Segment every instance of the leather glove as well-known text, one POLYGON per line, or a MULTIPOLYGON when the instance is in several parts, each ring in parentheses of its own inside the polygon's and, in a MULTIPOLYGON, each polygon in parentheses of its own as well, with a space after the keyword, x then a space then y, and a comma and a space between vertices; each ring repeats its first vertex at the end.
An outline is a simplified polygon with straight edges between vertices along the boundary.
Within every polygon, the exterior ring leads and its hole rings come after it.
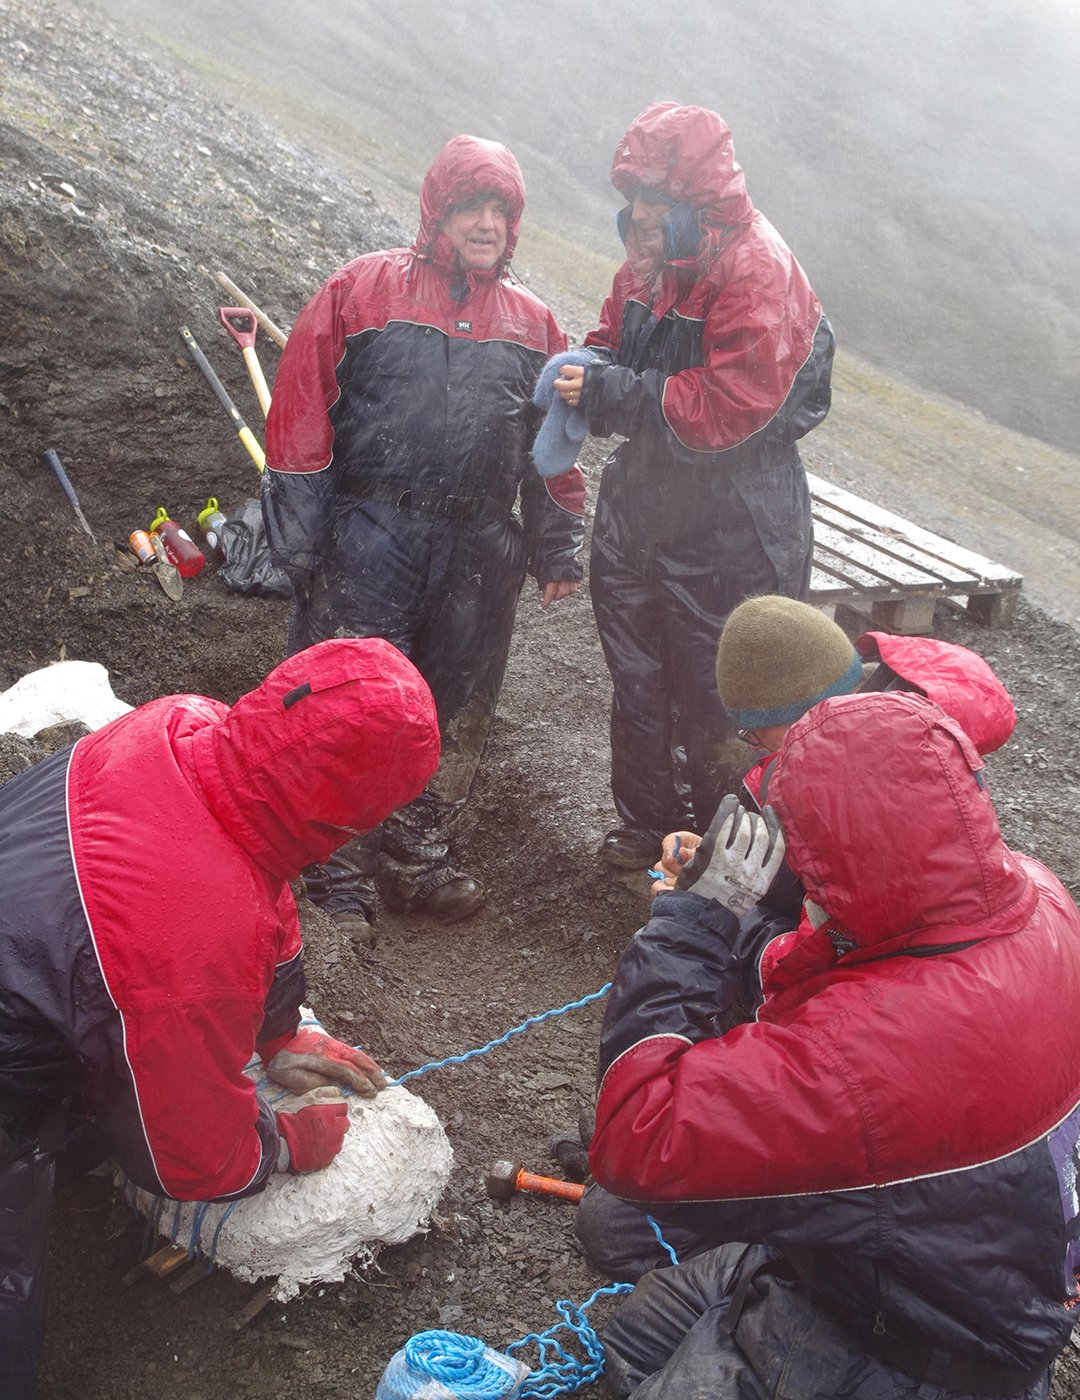
POLYGON ((365 1097, 372 1097, 388 1083, 375 1060, 318 1030, 301 1030, 274 1055, 267 1066, 267 1073, 274 1081, 298 1094, 324 1086, 344 1086, 365 1097))
POLYGON ((297 1099, 296 1104, 276 1109, 276 1120, 282 1143, 276 1170, 296 1174, 319 1170, 327 1166, 340 1150, 349 1124, 348 1107, 338 1089, 322 1087, 310 1091, 297 1099))
POLYGON ((689 862, 679 874, 675 887, 716 900, 737 916, 745 914, 766 895, 784 860, 785 842, 775 811, 767 805, 761 814, 746 811, 734 795, 728 795, 722 801, 706 835, 689 862))

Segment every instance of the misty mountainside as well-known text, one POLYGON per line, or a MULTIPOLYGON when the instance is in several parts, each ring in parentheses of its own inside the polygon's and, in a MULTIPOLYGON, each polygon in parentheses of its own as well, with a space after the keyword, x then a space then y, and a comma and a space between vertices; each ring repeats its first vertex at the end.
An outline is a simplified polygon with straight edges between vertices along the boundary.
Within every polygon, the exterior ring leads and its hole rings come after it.
POLYGON ((369 184, 411 193, 441 142, 462 130, 506 141, 522 161, 531 194, 520 258, 562 280, 572 264, 595 306, 618 254, 608 169, 615 142, 633 116, 652 100, 669 99, 713 107, 728 119, 753 199, 780 230, 807 269, 845 346, 887 371, 976 407, 997 421, 1072 452, 1080 440, 1080 287, 1072 265, 1080 213, 1080 83, 1080 10, 1069 0, 917 0, 903 6, 852 0, 797 5, 785 0, 697 0, 675 7, 639 0, 563 7, 509 0, 351 0, 332 6, 305 0, 96 0, 109 15, 140 25, 232 99, 268 116, 369 184))
MULTIPOLYGON (((613 66, 593 63, 595 122, 569 101, 534 107, 546 72, 554 91, 567 81, 547 29, 518 67, 500 59, 511 32, 498 16, 464 25, 451 10, 425 28, 414 4, 374 12, 361 0, 334 11, 335 45, 321 7, 310 10, 283 39, 284 11, 269 0, 258 16, 239 0, 226 11, 200 0, 166 13, 157 0, 124 0, 157 39, 86 0, 66 9, 48 0, 0 0, 0 303, 5 329, 0 348, 0 466, 33 477, 40 447, 53 443, 76 461, 101 464, 80 482, 91 506, 125 535, 121 481, 180 464, 207 495, 223 490, 205 446, 206 426, 188 417, 210 395, 178 343, 178 326, 189 321, 241 405, 250 391, 235 348, 212 318, 217 290, 202 269, 222 267, 286 329, 326 276, 357 253, 409 240, 417 224, 416 189, 430 158, 447 135, 465 128, 509 140, 521 158, 532 193, 515 269, 551 306, 573 337, 591 328, 616 264, 608 160, 624 124, 652 95, 641 58, 640 94, 618 111, 599 102, 595 85, 613 66), (464 70, 483 33, 490 59, 486 81, 464 70), (81 281, 71 256, 94 249, 91 281, 81 281), (290 71, 278 85, 260 72, 257 55, 290 71), (511 116, 536 121, 528 138, 507 131, 511 116), (143 440, 131 430, 131 415, 154 430, 143 440), (63 183, 75 188, 82 206, 65 204, 63 183), (505 95, 514 74, 521 78, 518 97, 505 95), (363 36, 366 58, 346 41, 363 36)), ((1076 458, 927 388, 884 349, 862 357, 801 239, 813 225, 775 212, 754 175, 769 153, 748 151, 732 116, 754 192, 808 264, 840 334, 832 413, 803 446, 808 468, 1024 575, 1026 592, 1055 616, 1080 621, 1080 504, 1076 458)), ((577 33, 601 37, 591 8, 572 20, 577 33)), ((271 382, 276 350, 260 338, 271 382)), ((251 465, 235 444, 242 479, 251 465)), ((527 28, 523 19, 518 47, 525 57, 527 28)), ((217 426, 227 450, 229 424, 217 426)))

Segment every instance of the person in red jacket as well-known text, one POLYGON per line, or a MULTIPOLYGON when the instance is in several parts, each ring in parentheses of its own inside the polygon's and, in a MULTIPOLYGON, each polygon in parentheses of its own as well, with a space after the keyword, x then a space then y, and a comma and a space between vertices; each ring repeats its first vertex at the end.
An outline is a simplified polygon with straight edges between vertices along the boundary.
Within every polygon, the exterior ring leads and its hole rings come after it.
POLYGON ((813 544, 810 499, 797 441, 823 421, 829 409, 834 336, 811 285, 785 242, 751 202, 726 123, 708 109, 659 101, 634 119, 615 150, 610 179, 627 203, 617 218, 626 253, 595 329, 584 340, 593 362, 567 365, 554 385, 566 404, 583 412, 591 434, 624 437, 604 468, 597 504, 590 565, 590 593, 614 692, 611 717, 612 795, 620 824, 604 837, 600 854, 619 868, 643 868, 655 861, 663 835, 686 825, 704 831, 721 797, 737 783, 741 766, 734 730, 716 696, 712 660, 726 617, 744 597, 762 592, 806 597, 813 544))
POLYGON ((984 761, 960 724, 922 694, 868 693, 823 699, 790 729, 782 744, 764 813, 750 813, 726 798, 707 836, 621 958, 601 1034, 599 1099, 590 1162, 598 1182, 642 1211, 656 1210, 713 1247, 677 1266, 648 1273, 604 1337, 610 1381, 619 1396, 771 1395, 900 1397, 1047 1396, 1050 1366, 1070 1336, 1080 1300, 1080 1018, 1080 910, 1048 869, 1004 845, 984 779, 984 761), (765 895, 786 853, 806 889, 809 931, 783 954, 765 958, 769 933, 743 919, 765 895))
POLYGON ((76 1129, 84 1152, 116 1161, 133 1181, 158 1195, 188 1200, 231 1199, 260 1191, 273 1171, 317 1171, 337 1155, 347 1127, 347 1107, 334 1085, 373 1095, 385 1082, 374 1060, 322 1033, 298 1029, 305 986, 298 915, 288 881, 418 793, 438 765, 439 743, 433 697, 413 664, 382 640, 330 640, 291 657, 232 707, 198 695, 169 696, 144 705, 4 783, 0 790, 0 1196, 0 1392, 8 1400, 32 1396, 43 1329, 46 1226, 57 1156, 76 1129), (284 1086, 313 1093, 292 1112, 275 1112, 245 1072, 255 1053, 284 1086))
POLYGON ((526 198, 522 174, 513 153, 496 142, 460 135, 443 147, 421 185, 419 231, 412 246, 363 255, 334 273, 301 312, 281 360, 269 415, 262 504, 272 561, 293 579, 296 598, 290 648, 335 635, 385 636, 414 661, 435 695, 443 739, 443 762, 428 790, 369 839, 306 871, 307 893, 360 942, 373 943, 378 899, 451 923, 475 913, 486 899, 482 883, 453 864, 451 838, 478 767, 502 684, 518 597, 528 571, 536 580, 544 607, 575 592, 582 574, 584 482, 577 466, 546 479, 530 464, 530 449, 542 417, 531 396, 544 362, 567 343, 546 305, 509 274, 526 198))
MULTIPOLYGON (((889 688, 920 692, 937 702, 960 725, 982 755, 995 751, 1010 737, 1017 717, 1010 695, 984 659, 968 649, 933 638, 866 632, 853 643, 836 623, 809 604, 778 595, 763 595, 745 601, 732 611, 721 637, 716 659, 716 683, 722 700, 743 741, 763 754, 745 775, 739 790, 743 805, 758 810, 765 806, 780 744, 794 723, 827 697, 889 688)), ((632 1280, 667 1261, 667 1253, 648 1221, 592 1182, 575 1217, 576 1230, 593 1263, 614 1277, 632 1280)), ((742 920, 746 937, 755 924, 767 946, 763 958, 772 962, 785 954, 810 928, 803 916, 804 887, 786 863, 772 882, 767 897, 742 920)), ((666 835, 655 894, 673 887, 702 838, 686 829, 666 835)), ((709 1243, 663 1218, 660 1232, 682 1258, 701 1252, 709 1243)), ((583 1148, 568 1135, 553 1140, 553 1152, 579 1174, 583 1148)))

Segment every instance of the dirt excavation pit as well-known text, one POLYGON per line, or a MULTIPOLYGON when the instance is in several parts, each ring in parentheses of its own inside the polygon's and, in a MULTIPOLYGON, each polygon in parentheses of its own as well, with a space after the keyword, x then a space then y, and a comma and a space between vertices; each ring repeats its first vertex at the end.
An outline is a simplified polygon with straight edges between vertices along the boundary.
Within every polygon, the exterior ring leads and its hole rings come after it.
MULTIPOLYGON (((238 350, 216 321, 222 293, 208 274, 222 267, 283 327, 326 275, 354 254, 411 237, 372 200, 278 135, 206 99, 161 61, 80 12, 7 0, 0 4, 0 47, 12 75, 0 97, 0 318, 0 475, 5 507, 0 689, 56 659, 101 662, 119 699, 135 705, 169 692, 194 691, 231 701, 258 682, 283 655, 288 603, 230 593, 211 566, 171 602, 148 572, 122 570, 112 547, 164 506, 189 527, 212 495, 229 511, 258 493, 259 475, 179 338, 188 324, 250 424, 261 432, 261 417, 238 350), (98 539, 91 542, 39 454, 56 449, 98 539)), ((529 1195, 497 1204, 484 1191, 485 1171, 500 1156, 549 1172, 548 1138, 572 1125, 591 1094, 602 999, 537 1026, 469 1062, 427 1072, 410 1085, 436 1112, 454 1149, 454 1171, 427 1233, 382 1251, 374 1266, 233 1325, 257 1287, 219 1270, 180 1296, 149 1274, 124 1282, 145 1249, 144 1232, 105 1179, 66 1168, 52 1213, 49 1323, 40 1394, 53 1400, 133 1400, 169 1389, 189 1400, 312 1395, 331 1400, 370 1396, 390 1356, 412 1333, 437 1326, 478 1336, 496 1347, 556 1324, 556 1300, 584 1301, 603 1280, 585 1263, 572 1232, 572 1205, 529 1195)), ((301 899, 311 999, 331 1033, 366 1047, 394 1076, 486 1044, 530 1017, 584 998, 607 984, 620 951, 648 911, 647 879, 606 869, 597 858, 598 840, 614 820, 607 781, 608 683, 586 591, 542 613, 531 580, 525 590, 502 703, 462 835, 461 858, 492 892, 480 916, 447 928, 417 916, 383 914, 377 950, 357 953, 332 923, 301 899)), ((982 653, 1010 688, 1021 716, 1015 736, 989 767, 1006 839, 1041 858, 1080 894, 1080 739, 1077 716, 1080 646, 1076 633, 1023 601, 1013 628, 986 632, 941 606, 935 631, 982 653)), ((0 778, 71 737, 51 734, 32 740, 0 737, 0 778)), ((593 500, 605 447, 589 442, 583 459, 593 500)), ((1054 1386, 1057 1398, 1080 1393, 1070 1356, 1054 1386)), ((272 385, 277 349, 261 335, 258 354, 272 385)), ((150 918, 167 887, 133 892, 150 918)), ((155 803, 153 771, 146 772, 145 802, 155 803)))

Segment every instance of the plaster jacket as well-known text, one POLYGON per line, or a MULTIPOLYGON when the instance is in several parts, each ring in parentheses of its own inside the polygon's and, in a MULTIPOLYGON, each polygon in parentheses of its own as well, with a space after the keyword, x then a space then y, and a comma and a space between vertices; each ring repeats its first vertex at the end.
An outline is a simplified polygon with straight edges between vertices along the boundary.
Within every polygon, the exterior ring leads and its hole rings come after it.
POLYGON ((528 453, 540 419, 531 397, 536 378, 549 356, 566 348, 566 340, 547 307, 507 272, 524 206, 524 187, 516 161, 503 146, 463 136, 448 144, 426 177, 421 193, 421 226, 413 246, 359 256, 332 276, 300 314, 279 366, 268 424, 263 502, 273 561, 297 574, 331 568, 347 574, 357 561, 338 556, 340 517, 363 509, 372 489, 435 513, 443 509, 450 519, 508 523, 519 492, 529 567, 540 583, 579 578, 585 483, 578 467, 545 482, 532 467, 528 453), (489 272, 463 272, 439 222, 454 204, 481 191, 499 196, 507 204, 509 237, 503 261, 489 272))
POLYGON ((279 1141, 275 1118, 243 1071, 257 1048, 267 1059, 295 1029, 305 988, 298 917, 288 883, 310 859, 323 858, 356 829, 367 829, 419 790, 437 763, 438 737, 431 696, 413 667, 384 641, 333 641, 293 658, 232 707, 192 694, 158 699, 124 716, 0 786, 0 1112, 35 1120, 52 1105, 64 1103, 90 1122, 103 1147, 139 1185, 183 1199, 223 1198, 257 1191, 277 1164, 279 1141))
POLYGON ((769 794, 786 834, 788 860, 829 921, 761 972, 764 935, 748 932, 720 905, 685 892, 661 895, 620 963, 601 1038, 601 1087, 591 1161, 596 1180, 622 1198, 663 1206, 664 1215, 708 1238, 769 1243, 786 1255, 816 1299, 865 1339, 880 1326, 899 1338, 921 1338, 1021 1369, 1046 1364, 1070 1333, 1077 1299, 1077 1175, 1080 1133, 1080 913, 1052 873, 1004 846, 982 778, 983 761, 958 723, 919 695, 854 695, 823 701, 788 732, 769 794), (745 1004, 758 1007, 755 1020, 732 1016, 745 1004))

